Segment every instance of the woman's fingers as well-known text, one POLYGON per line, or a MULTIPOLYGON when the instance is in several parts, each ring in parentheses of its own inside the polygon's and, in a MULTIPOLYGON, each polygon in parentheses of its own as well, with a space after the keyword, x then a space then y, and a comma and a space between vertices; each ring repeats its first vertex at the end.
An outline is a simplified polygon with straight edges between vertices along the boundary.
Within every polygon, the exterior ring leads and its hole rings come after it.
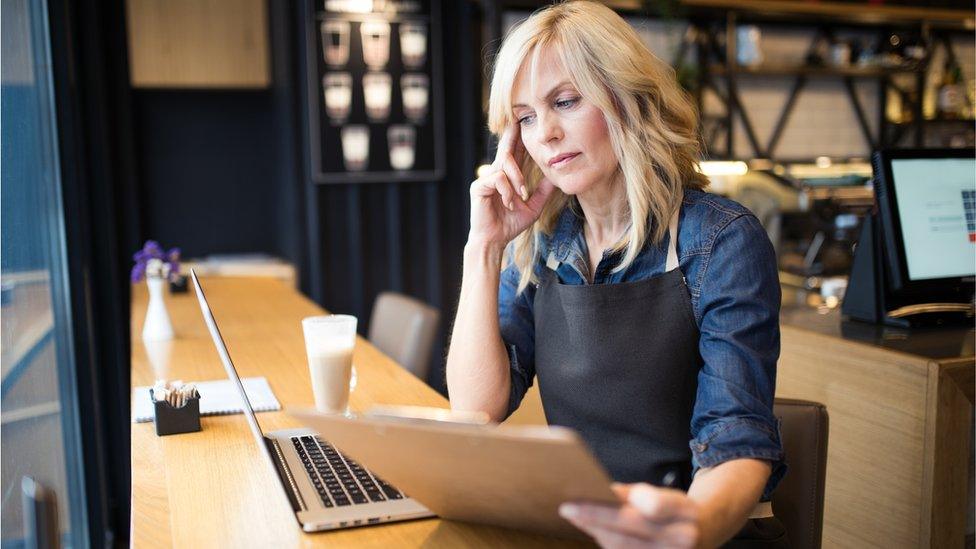
POLYGON ((555 190, 554 184, 546 178, 544 176, 539 182, 537 187, 532 194, 526 201, 526 205, 535 213, 539 213, 555 190))
POLYGON ((520 168, 511 154, 509 154, 502 160, 502 169, 507 176, 514 189, 523 201, 528 198, 523 175, 520 168))
POLYGON ((648 547, 650 542, 642 538, 636 538, 617 531, 598 527, 586 526, 579 526, 580 529, 593 538, 600 547, 606 549, 643 549, 648 547))
POLYGON ((503 172, 498 172, 497 176, 494 178, 495 188, 501 197, 503 205, 510 210, 514 210, 514 201, 516 198, 516 193, 507 175, 503 172))
POLYGON ((503 205, 506 209, 514 210, 514 200, 516 200, 516 193, 505 172, 500 171, 488 175, 479 179, 472 184, 471 193, 473 197, 489 198, 495 194, 499 195, 503 205))
POLYGON ((678 518, 669 521, 659 522, 648 519, 637 509, 629 504, 616 508, 602 505, 584 504, 564 504, 560 509, 560 514, 577 527, 591 535, 604 547, 620 547, 653 542, 655 546, 670 547, 695 547, 700 537, 700 531, 696 521, 678 518))
POLYGON ((698 509, 694 502, 688 498, 686 494, 679 490, 655 487, 644 483, 631 485, 626 501, 632 505, 644 516, 650 520, 661 522, 675 520, 698 520, 698 509))
POLYGON ((579 525, 580 529, 592 537, 600 547, 616 549, 635 548, 676 549, 690 549, 696 547, 700 537, 697 530, 690 524, 680 524, 669 526, 663 529, 652 540, 628 535, 624 533, 613 529, 589 525, 579 525))
POLYGON ((588 526, 614 530, 632 536, 648 539, 653 537, 660 526, 648 522, 637 509, 628 505, 617 507, 589 504, 563 504, 559 509, 560 515, 579 527, 588 526))
POLYGON ((515 143, 520 140, 520 129, 517 124, 511 123, 504 130, 500 138, 496 153, 495 165, 500 166, 504 159, 512 154, 516 150, 515 143))
POLYGON ((524 205, 535 214, 539 214, 546 202, 555 190, 555 186, 546 178, 541 179, 530 197, 528 190, 520 168, 513 157, 510 155, 503 159, 499 159, 498 170, 475 181, 471 187, 471 196, 484 197, 489 197, 496 193, 500 196, 503 206, 511 211, 516 211, 524 205))

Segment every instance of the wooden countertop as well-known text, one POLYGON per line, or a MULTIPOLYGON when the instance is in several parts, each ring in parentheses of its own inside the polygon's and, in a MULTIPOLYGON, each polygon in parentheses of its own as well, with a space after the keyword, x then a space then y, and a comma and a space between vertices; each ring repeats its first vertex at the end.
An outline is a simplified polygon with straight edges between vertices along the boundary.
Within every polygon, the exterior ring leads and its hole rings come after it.
MULTIPOLYGON (((202 417, 202 432, 156 437, 153 423, 131 424, 132 487, 131 500, 131 544, 135 547, 260 547, 351 546, 364 547, 417 546, 433 547, 490 546, 550 547, 563 541, 506 529, 430 519, 313 534, 302 533, 276 477, 263 460, 242 415, 202 417)), ((239 375, 266 377, 283 408, 315 406, 308 376, 300 319, 323 312, 318 306, 281 282, 262 278, 203 278, 202 284, 239 375)), ((156 378, 198 381, 226 378, 193 293, 167 295, 167 306, 177 334, 176 340, 146 346, 140 336, 148 299, 145 284, 133 286, 132 311, 132 386, 151 385, 156 378)), ((359 379, 350 404, 354 412, 378 403, 448 407, 447 400, 360 337, 353 357, 359 379)), ((282 411, 256 414, 264 431, 301 427, 295 420, 282 411)))
POLYGON ((819 293, 790 288, 784 285, 780 324, 782 331, 794 330, 826 336, 851 343, 861 344, 932 360, 961 359, 972 359, 976 353, 976 330, 971 326, 954 326, 919 328, 912 329, 872 324, 843 318, 839 307, 829 308, 824 306, 819 293))

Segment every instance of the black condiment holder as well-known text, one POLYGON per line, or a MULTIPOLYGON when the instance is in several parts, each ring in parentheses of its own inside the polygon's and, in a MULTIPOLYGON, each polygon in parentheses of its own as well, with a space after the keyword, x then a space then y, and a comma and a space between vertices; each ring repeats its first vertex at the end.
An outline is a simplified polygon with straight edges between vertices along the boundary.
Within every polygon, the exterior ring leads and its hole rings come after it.
POLYGON ((174 294, 181 293, 188 293, 188 276, 180 274, 172 278, 169 283, 170 288, 170 292, 174 294))
POLYGON ((161 436, 201 431, 200 416, 200 396, 188 398, 183 406, 179 408, 174 407, 166 400, 156 401, 153 395, 154 390, 150 389, 150 396, 154 405, 154 421, 157 435, 161 436))

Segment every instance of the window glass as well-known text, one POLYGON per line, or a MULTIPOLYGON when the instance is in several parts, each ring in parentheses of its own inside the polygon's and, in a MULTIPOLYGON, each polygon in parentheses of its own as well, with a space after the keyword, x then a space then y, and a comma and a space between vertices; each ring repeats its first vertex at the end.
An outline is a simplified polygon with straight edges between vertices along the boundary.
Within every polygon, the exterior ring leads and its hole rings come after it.
POLYGON ((21 481, 27 475, 55 493, 58 503, 58 517, 63 547, 88 545, 71 334, 62 203, 46 3, 42 0, 3 0, 0 16, 0 210, 0 363, 3 371, 0 386, 0 433, 2 449, 2 523, 0 529, 3 547, 18 546, 29 534, 24 532, 21 481))

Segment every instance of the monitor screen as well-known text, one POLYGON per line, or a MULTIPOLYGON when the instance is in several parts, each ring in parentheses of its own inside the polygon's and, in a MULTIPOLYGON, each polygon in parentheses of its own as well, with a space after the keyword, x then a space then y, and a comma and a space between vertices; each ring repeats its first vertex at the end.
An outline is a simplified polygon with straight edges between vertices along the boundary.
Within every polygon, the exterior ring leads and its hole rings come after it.
POLYGON ((897 202, 897 214, 900 222, 909 281, 916 281, 971 276, 976 272, 976 180, 976 158, 892 158, 891 163, 891 175, 897 202))

